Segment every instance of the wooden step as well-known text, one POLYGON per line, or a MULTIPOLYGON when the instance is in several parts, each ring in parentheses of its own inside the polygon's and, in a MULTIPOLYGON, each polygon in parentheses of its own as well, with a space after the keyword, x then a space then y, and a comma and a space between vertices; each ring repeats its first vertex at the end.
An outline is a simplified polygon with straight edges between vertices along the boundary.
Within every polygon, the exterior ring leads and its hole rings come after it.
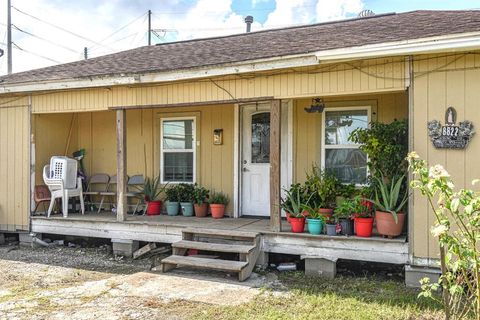
POLYGON ((260 234, 258 233, 250 232, 234 230, 211 229, 195 228, 190 228, 188 229, 183 229, 182 232, 183 235, 187 234, 207 236, 210 237, 214 237, 235 238, 250 239, 254 239, 260 234))
POLYGON ((229 253, 244 253, 246 254, 254 250, 257 247, 253 245, 245 245, 227 244, 213 243, 193 241, 183 240, 172 244, 172 248, 190 249, 194 249, 206 251, 222 252, 229 253))
POLYGON ((183 256, 173 255, 161 260, 163 272, 170 270, 166 265, 175 265, 195 267, 204 268, 222 271, 240 272, 244 268, 247 266, 248 262, 235 261, 216 259, 200 258, 193 256, 183 256))

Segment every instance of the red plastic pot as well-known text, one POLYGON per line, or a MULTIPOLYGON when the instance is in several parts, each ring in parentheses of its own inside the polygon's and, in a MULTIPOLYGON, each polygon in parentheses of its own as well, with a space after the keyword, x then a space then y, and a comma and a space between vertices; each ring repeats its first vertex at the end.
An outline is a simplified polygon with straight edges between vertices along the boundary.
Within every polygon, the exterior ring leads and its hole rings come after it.
POLYGON ((304 217, 300 218, 290 217, 290 219, 289 221, 291 225, 291 228, 292 232, 297 233, 303 233, 305 228, 305 219, 304 217))
POLYGON ((373 221, 374 221, 373 217, 369 217, 371 218, 355 218, 355 223, 356 235, 360 237, 371 237, 372 235, 373 225, 373 221))
POLYGON ((194 206, 194 210, 196 218, 197 217, 206 217, 208 212, 208 205, 207 203, 197 204, 195 202, 194 206))
POLYGON ((155 201, 148 201, 147 204, 147 215, 151 216, 152 215, 160 215, 162 210, 162 201, 157 200, 155 201))
POLYGON ((218 219, 223 218, 224 216, 225 209, 225 205, 221 204, 210 204, 210 208, 211 212, 213 218, 218 219))

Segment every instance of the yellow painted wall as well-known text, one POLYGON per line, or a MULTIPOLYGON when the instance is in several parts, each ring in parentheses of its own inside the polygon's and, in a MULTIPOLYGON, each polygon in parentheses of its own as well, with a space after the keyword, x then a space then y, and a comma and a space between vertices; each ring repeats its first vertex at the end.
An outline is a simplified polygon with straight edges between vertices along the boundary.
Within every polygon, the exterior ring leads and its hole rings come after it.
MULTIPOLYGON (((127 111, 127 171, 128 175, 141 174, 151 177, 159 173, 159 137, 160 133, 159 120, 162 117, 196 116, 197 139, 200 143, 197 147, 197 182, 210 189, 225 192, 233 199, 233 105, 216 105, 214 106, 134 110, 127 111), (213 145, 213 129, 223 128, 224 145, 213 145)), ((114 111, 78 113, 74 126, 76 130, 69 153, 80 148, 86 148, 86 155, 84 159, 87 174, 99 173, 116 174, 116 148, 115 115, 114 111)), ((41 169, 51 156, 60 152, 63 154, 71 115, 60 114, 36 115, 36 149, 38 154, 37 159, 37 178, 41 179, 41 169), (53 137, 56 143, 48 143, 53 137)), ((232 213, 232 202, 226 212, 232 213)))
MULTIPOLYGON (((432 56, 415 56, 414 71, 413 120, 413 149, 431 165, 440 164, 446 167, 458 188, 466 187, 471 188, 471 179, 480 178, 480 167, 478 163, 478 156, 480 148, 480 138, 477 132, 465 150, 437 149, 433 146, 428 136, 427 127, 427 121, 438 120, 444 124, 445 112, 450 105, 457 110, 457 122, 470 119, 477 130, 480 125, 480 54, 476 54, 448 54, 432 56)), ((413 198, 414 208, 410 239, 414 257, 419 258, 438 258, 438 242, 430 235, 430 228, 433 224, 435 219, 432 211, 428 209, 427 200, 416 191, 413 198)))
MULTIPOLYGON (((312 99, 297 99, 294 104, 294 136, 295 145, 294 158, 294 176, 296 181, 301 182, 305 180, 305 171, 310 169, 313 163, 321 164, 321 144, 322 116, 318 113, 308 113, 304 111, 304 107, 308 107, 312 104, 312 99)), ((372 120, 388 123, 396 119, 403 119, 408 118, 408 96, 406 92, 398 92, 396 93, 342 97, 332 97, 324 100, 326 107, 339 107, 368 106, 372 106, 372 120)))
POLYGON ((7 231, 28 230, 28 220, 30 209, 29 193, 30 169, 29 146, 30 143, 29 130, 29 111, 26 106, 12 107, 14 106, 6 107, 6 103, 0 106, 0 231, 7 231))
POLYGON ((351 62, 323 65, 307 68, 299 68, 282 72, 269 73, 245 74, 237 77, 233 76, 210 79, 201 79, 196 81, 159 84, 148 84, 132 86, 120 86, 109 88, 74 90, 32 94, 32 113, 45 113, 74 111, 78 112, 106 110, 110 107, 121 106, 171 104, 216 101, 260 97, 274 97, 280 99, 314 96, 330 96, 342 94, 359 94, 386 91, 396 91, 405 89, 405 60, 401 58, 382 58, 351 62))

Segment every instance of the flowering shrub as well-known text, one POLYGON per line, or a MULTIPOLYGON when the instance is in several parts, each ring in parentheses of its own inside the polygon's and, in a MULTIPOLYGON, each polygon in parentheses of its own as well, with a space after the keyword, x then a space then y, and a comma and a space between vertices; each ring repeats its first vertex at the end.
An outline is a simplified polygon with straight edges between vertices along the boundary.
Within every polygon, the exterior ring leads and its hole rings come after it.
POLYGON ((456 190, 449 174, 442 166, 438 165, 428 168, 424 160, 420 160, 417 154, 413 152, 408 155, 407 159, 414 176, 411 187, 420 190, 422 195, 426 196, 436 218, 435 224, 431 230, 434 237, 438 238, 440 247, 440 260, 442 274, 438 283, 430 283, 428 279, 422 279, 422 296, 434 298, 433 292, 442 287, 442 297, 447 319, 459 319, 472 315, 475 319, 480 320, 480 194, 468 189, 456 190))

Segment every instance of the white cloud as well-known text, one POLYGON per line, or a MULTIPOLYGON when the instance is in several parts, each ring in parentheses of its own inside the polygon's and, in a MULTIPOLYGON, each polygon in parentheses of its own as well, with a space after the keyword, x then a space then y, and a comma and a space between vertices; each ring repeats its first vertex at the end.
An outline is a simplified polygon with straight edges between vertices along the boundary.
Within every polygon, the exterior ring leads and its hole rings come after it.
MULTIPOLYGON (((31 18, 12 9, 12 19, 14 24, 22 29, 72 49, 72 52, 14 30, 14 42, 21 48, 63 63, 78 60, 83 57, 83 47, 89 47, 89 56, 96 56, 146 45, 146 35, 147 31, 146 16, 142 17, 121 31, 104 41, 103 39, 130 21, 144 13, 150 8, 154 13, 152 23, 153 29, 169 29, 164 34, 163 42, 215 36, 245 32, 244 15, 235 13, 232 9, 232 0, 193 0, 189 2, 182 0, 144 0, 140 1, 120 0, 99 1, 95 0, 70 1, 62 0, 12 0, 14 6, 39 18, 65 28, 92 40, 100 41, 106 46, 100 46, 54 28, 31 18)), ((269 28, 339 19, 356 14, 363 9, 362 0, 276 0, 275 9, 268 16, 263 25, 256 21, 252 25, 253 31, 269 28)), ((13 58, 15 72, 44 67, 55 63, 16 49, 13 58)), ((5 31, 6 17, 6 0, 0 0, 0 42, 2 42, 5 31)), ((6 74, 6 54, 0 60, 0 74, 6 74)), ((253 5, 267 0, 251 0, 253 5)), ((6 47, 0 44, 0 48, 6 47)))

